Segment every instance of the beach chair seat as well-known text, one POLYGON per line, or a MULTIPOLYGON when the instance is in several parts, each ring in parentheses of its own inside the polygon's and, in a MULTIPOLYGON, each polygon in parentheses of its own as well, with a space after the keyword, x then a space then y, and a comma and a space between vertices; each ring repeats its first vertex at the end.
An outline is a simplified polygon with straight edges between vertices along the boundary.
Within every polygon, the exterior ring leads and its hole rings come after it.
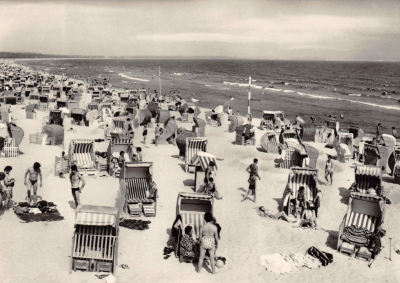
POLYGON ((368 261, 370 260, 372 256, 372 252, 366 247, 360 247, 360 249, 356 252, 355 257, 355 258, 360 259, 358 258, 362 258, 368 261))
POLYGON ((345 242, 343 242, 339 249, 340 254, 341 253, 344 253, 349 255, 351 257, 355 254, 356 250, 356 246, 352 244, 345 242))
POLYGON ((378 184, 380 187, 382 180, 382 170, 380 167, 369 165, 357 165, 355 172, 355 181, 357 190, 361 193, 366 194, 367 192, 370 188, 375 188, 378 184))
POLYGON ((184 232, 184 228, 189 225, 192 226, 193 232, 194 235, 196 239, 199 239, 200 233, 200 227, 204 224, 205 224, 204 216, 204 212, 186 212, 181 214, 183 222, 183 230, 184 232))

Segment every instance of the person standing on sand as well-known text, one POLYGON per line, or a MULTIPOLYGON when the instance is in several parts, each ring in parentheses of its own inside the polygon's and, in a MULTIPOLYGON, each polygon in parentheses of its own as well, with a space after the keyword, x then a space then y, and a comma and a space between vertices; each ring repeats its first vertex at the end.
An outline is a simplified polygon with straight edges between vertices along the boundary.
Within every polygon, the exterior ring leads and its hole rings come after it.
POLYGON ((378 123, 376 129, 376 140, 379 140, 380 138, 380 131, 381 123, 378 123))
POLYGON ((208 250, 212 271, 213 274, 215 274, 215 247, 218 246, 218 231, 215 225, 211 223, 213 221, 213 217, 210 212, 206 212, 204 216, 205 224, 200 227, 200 233, 199 237, 200 241, 200 256, 198 264, 198 273, 200 273, 202 268, 205 255, 208 250))
POLYGON ((158 146, 158 142, 160 134, 160 128, 158 123, 157 122, 155 129, 155 146, 158 146))
POLYGON ((14 178, 10 178, 10 172, 12 171, 12 167, 10 166, 6 166, 4 169, 5 177, 4 182, 5 188, 3 188, 3 192, 4 194, 2 195, 3 205, 4 209, 9 209, 9 203, 13 196, 13 188, 15 183, 15 179, 14 178))
POLYGON ((253 164, 249 165, 246 170, 250 175, 250 177, 254 176, 258 177, 259 180, 261 180, 261 179, 258 173, 258 159, 255 158, 253 161, 253 164))
POLYGON ((330 176, 330 185, 332 185, 333 179, 333 167, 332 156, 328 155, 328 160, 326 161, 325 172, 325 178, 327 182, 328 185, 329 183, 328 176, 330 176))
POLYGON ((77 208, 79 204, 80 206, 80 201, 79 196, 86 183, 80 173, 79 173, 76 165, 72 165, 71 168, 70 178, 72 194, 77 208), (80 188, 79 185, 80 180, 82 182, 82 186, 80 188))
POLYGON ((33 167, 28 168, 27 172, 25 173, 24 180, 24 185, 28 187, 27 188, 28 203, 31 204, 31 188, 33 191, 33 204, 36 204, 37 200, 38 177, 39 176, 40 178, 40 186, 41 188, 43 183, 42 178, 42 174, 40 168, 41 167, 40 163, 36 162, 35 162, 33 166, 33 167), (29 180, 28 185, 26 179, 26 178, 29 174, 29 180))
POLYGON ((147 132, 147 126, 145 125, 143 129, 143 143, 146 144, 147 132))

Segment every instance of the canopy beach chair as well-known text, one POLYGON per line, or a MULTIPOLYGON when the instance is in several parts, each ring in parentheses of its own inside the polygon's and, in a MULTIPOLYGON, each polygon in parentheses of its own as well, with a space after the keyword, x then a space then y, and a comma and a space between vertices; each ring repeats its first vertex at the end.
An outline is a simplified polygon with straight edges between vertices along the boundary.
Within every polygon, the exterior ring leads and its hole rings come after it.
POLYGON ((280 164, 280 168, 289 169, 296 166, 298 167, 302 167, 304 159, 308 157, 307 152, 305 147, 296 140, 294 139, 289 139, 285 142, 287 146, 287 147, 282 154, 284 154, 283 162, 281 163, 280 164))
POLYGON ((9 138, 7 142, 6 140, 4 143, 4 145, 1 151, 0 157, 7 157, 5 158, 14 157, 18 157, 19 155, 19 149, 16 145, 15 139, 11 138, 9 138))
POLYGON ((353 155, 347 144, 341 143, 339 145, 335 147, 337 154, 337 160, 342 163, 344 163, 352 158, 353 155))
POLYGON ((279 148, 280 144, 276 134, 275 131, 267 131, 261 138, 260 142, 263 149, 268 153, 278 154, 279 152, 279 148))
POLYGON ((214 170, 218 170, 218 167, 216 158, 213 154, 204 152, 198 152, 196 158, 195 158, 193 163, 195 167, 195 192, 200 191, 202 191, 201 188, 204 182, 205 175, 205 171, 209 166, 209 162, 214 162, 215 166, 214 165, 214 170))
POLYGON ((287 215, 293 215, 297 214, 294 203, 297 199, 298 193, 300 187, 304 187, 305 191, 305 200, 306 204, 309 201, 313 202, 317 193, 318 169, 313 169, 296 167, 292 167, 290 170, 286 187, 283 194, 281 210, 284 210, 287 215), (289 189, 292 189, 292 194, 287 197, 289 189))
POLYGON ((195 103, 185 102, 179 109, 179 111, 182 117, 182 122, 192 123, 193 122, 193 118, 197 118, 199 115, 201 111, 199 107, 194 104, 195 103))
POLYGON ((26 115, 26 119, 34 119, 35 117, 35 109, 39 108, 37 104, 30 104, 25 107, 26 115))
POLYGON ((39 99, 39 95, 35 94, 31 92, 29 98, 29 104, 35 104, 39 105, 40 103, 39 99))
POLYGON ((299 126, 300 128, 298 134, 299 134, 299 138, 304 142, 315 142, 316 140, 316 127, 314 124, 308 123, 310 124, 300 124, 299 126))
POLYGON ((388 151, 386 147, 382 146, 376 146, 369 144, 364 144, 364 164, 367 165, 371 165, 378 166, 382 168, 382 173, 384 174, 386 173, 388 158, 388 151))
POLYGON ((261 120, 260 127, 261 130, 265 129, 274 131, 278 126, 279 130, 282 126, 291 123, 287 119, 285 120, 283 111, 263 111, 263 115, 261 120))
POLYGON ((58 98, 56 101, 56 109, 65 108, 67 107, 67 102, 65 98, 58 98))
POLYGON ((117 133, 118 133, 120 137, 123 136, 129 138, 128 128, 129 126, 129 121, 127 121, 128 116, 127 118, 126 116, 124 117, 116 117, 112 118, 112 122, 111 126, 112 132, 117 133))
POLYGON ((360 193, 351 193, 349 201, 347 213, 346 213, 340 226, 337 245, 337 249, 340 253, 368 260, 372 257, 371 251, 367 247, 369 240, 370 234, 375 232, 384 223, 385 209, 385 200, 380 197, 372 195, 367 195, 360 193), (358 234, 351 233, 354 228, 358 229, 358 234))
POLYGON ((153 191, 153 195, 149 195, 152 188, 153 178, 152 168, 153 162, 143 162, 141 163, 131 164, 125 163, 121 170, 120 179, 120 191, 122 194, 125 192, 126 205, 125 206, 124 211, 129 213, 132 216, 141 216, 142 212, 146 216, 156 216, 157 200, 157 190, 153 191))
POLYGON ((175 247, 175 256, 180 258, 180 243, 181 239, 184 234, 185 226, 192 226, 193 235, 195 239, 199 239, 200 233, 200 227, 205 224, 204 215, 207 212, 213 213, 214 197, 210 195, 191 193, 180 192, 178 195, 177 204, 177 215, 180 215, 182 218, 182 227, 178 227, 178 236, 177 241, 175 247))
POLYGON ((229 115, 228 121, 229 119, 230 123, 230 124, 228 128, 228 132, 232 133, 235 132, 236 128, 243 125, 244 123, 244 121, 242 117, 241 116, 233 115, 229 115))
POLYGON ((306 161, 307 161, 304 167, 315 169, 317 168, 317 163, 319 155, 319 154, 318 150, 309 144, 307 143, 303 143, 303 145, 305 148, 307 154, 307 158, 303 160, 306 161))
POLYGON ((86 110, 85 110, 81 108, 73 108, 71 111, 71 117, 73 120, 73 124, 76 125, 81 126, 85 126, 87 125, 86 116, 86 110))
POLYGON ((197 137, 205 137, 205 133, 206 123, 203 119, 197 118, 193 118, 194 124, 196 124, 192 126, 192 132, 193 132, 197 133, 197 137))
POLYGON ((15 96, 5 96, 4 99, 4 104, 13 105, 17 105, 17 97, 15 96))
POLYGON ((97 177, 97 172, 95 164, 94 144, 94 140, 84 139, 74 139, 76 140, 71 140, 69 148, 69 157, 71 165, 77 164, 78 170, 85 176, 90 177, 97 177))
POLYGON ((119 228, 119 212, 118 208, 99 206, 85 205, 81 205, 76 209, 75 216, 75 229, 72 242, 72 252, 71 257, 70 272, 78 270, 92 272, 105 272, 116 273, 118 250, 119 228))
POLYGON ((356 185, 354 189, 358 192, 365 194, 367 194, 367 191, 372 188, 375 189, 377 185, 380 187, 382 186, 382 171, 381 167, 379 167, 371 165, 357 165, 355 169, 355 185, 356 185))
POLYGON ((248 124, 237 127, 235 130, 236 134, 236 138, 235 143, 237 145, 248 146, 246 145, 255 146, 256 144, 256 140, 255 133, 253 130, 253 126, 249 124, 248 124))
POLYGON ((53 124, 51 125, 45 125, 43 128, 43 134, 47 135, 47 145, 63 145, 64 143, 64 129, 62 126, 53 124))
POLYGON ((198 152, 207 152, 207 144, 208 142, 206 138, 197 138, 187 137, 186 139, 185 160, 185 171, 188 172, 193 172, 194 174, 195 168, 194 162, 198 152))
POLYGON ((64 115, 62 111, 60 110, 50 110, 49 115, 49 119, 48 124, 53 124, 62 126, 63 125, 63 121, 64 115))
MULTIPOLYGON (((110 165, 111 163, 111 159, 114 157, 118 158, 120 156, 120 152, 123 151, 125 152, 124 158, 126 163, 132 163, 132 153, 133 141, 130 139, 111 139, 109 143, 108 149, 107 152, 107 161, 109 173, 112 177, 113 174, 112 169, 110 165)), ((120 170, 118 170, 115 175, 116 179, 120 177, 120 170)))
POLYGON ((165 122, 163 131, 158 140, 158 145, 163 145, 167 144, 167 141, 171 142, 173 138, 177 136, 178 126, 175 119, 171 118, 165 122))
POLYGON ((178 128, 177 132, 176 143, 177 146, 179 150, 179 157, 183 159, 184 159, 186 154, 186 150, 187 138, 193 138, 197 137, 197 133, 187 130, 183 128, 178 128))
POLYGON ((47 110, 49 107, 49 96, 47 95, 40 95, 39 98, 39 107, 42 109, 47 110))

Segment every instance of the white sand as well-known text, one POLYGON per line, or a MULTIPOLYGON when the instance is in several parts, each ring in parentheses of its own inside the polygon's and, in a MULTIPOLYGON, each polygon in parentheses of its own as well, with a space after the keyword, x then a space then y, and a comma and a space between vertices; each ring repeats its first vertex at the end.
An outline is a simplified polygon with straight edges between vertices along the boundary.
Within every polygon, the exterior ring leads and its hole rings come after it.
MULTIPOLYGON (((273 160, 279 156, 259 151, 259 147, 243 147, 232 144, 236 134, 224 132, 221 128, 206 127, 206 135, 209 141, 208 151, 220 158, 217 185, 224 199, 215 203, 215 215, 222 227, 220 246, 217 255, 226 257, 228 263, 214 275, 205 269, 198 275, 193 264, 179 262, 173 255, 167 260, 163 260, 163 249, 169 242, 170 229, 176 215, 176 201, 179 192, 192 192, 191 186, 195 176, 184 172, 181 161, 177 158, 179 151, 175 145, 159 146, 149 145, 144 148, 144 161, 154 161, 154 177, 159 189, 157 217, 141 219, 151 221, 150 230, 138 231, 120 228, 118 264, 128 264, 130 269, 117 268, 117 282, 206 282, 288 282, 400 282, 400 256, 392 251, 392 261, 388 261, 389 251, 389 237, 393 238, 392 243, 399 241, 400 223, 398 219, 400 203, 400 186, 385 182, 385 188, 391 190, 390 197, 394 203, 387 207, 384 227, 388 235, 382 239, 384 248, 370 270, 365 261, 350 258, 335 251, 339 227, 347 209, 348 193, 347 189, 354 180, 353 160, 343 165, 335 162, 334 186, 318 186, 324 192, 320 210, 319 224, 324 230, 299 229, 282 220, 276 221, 259 217, 253 208, 261 204, 272 212, 278 212, 278 205, 285 187, 289 170, 274 168, 273 160), (333 254, 334 262, 327 267, 315 270, 306 269, 287 275, 278 275, 268 272, 260 264, 260 257, 266 253, 304 253, 311 245, 333 254), (258 184, 257 205, 249 200, 240 202, 248 186, 246 168, 255 157, 259 158, 260 175, 262 179, 258 184)), ((29 144, 29 134, 41 131, 40 121, 25 120, 25 110, 13 108, 13 113, 17 124, 25 130, 25 137, 20 147, 24 154, 17 158, 0 159, 1 168, 10 164, 13 168, 11 175, 18 180, 14 191, 14 201, 25 201, 26 191, 22 180, 26 169, 36 161, 41 162, 45 185, 37 191, 43 199, 56 203, 65 220, 57 222, 39 223, 21 223, 11 209, 0 216, 0 282, 104 282, 88 272, 69 272, 72 239, 74 224, 74 206, 68 178, 62 179, 54 176, 54 158, 61 155, 62 148, 29 144)), ((110 177, 88 179, 80 199, 86 204, 113 206, 118 188, 118 180, 110 177)), ((104 137, 103 131, 74 126, 78 133, 66 133, 65 148, 66 153, 70 139, 80 137, 96 139, 104 137)), ((320 179, 324 181, 324 165, 327 153, 333 153, 333 149, 325 149, 322 144, 315 144, 320 152, 318 166, 320 179)), ((134 144, 142 146, 138 140, 141 136, 139 131, 134 144)), ((256 129, 258 142, 263 133, 256 129)), ((189 129, 192 124, 181 124, 189 129)), ((393 180, 386 175, 383 180, 393 180)), ((256 118, 254 124, 260 123, 256 118)))

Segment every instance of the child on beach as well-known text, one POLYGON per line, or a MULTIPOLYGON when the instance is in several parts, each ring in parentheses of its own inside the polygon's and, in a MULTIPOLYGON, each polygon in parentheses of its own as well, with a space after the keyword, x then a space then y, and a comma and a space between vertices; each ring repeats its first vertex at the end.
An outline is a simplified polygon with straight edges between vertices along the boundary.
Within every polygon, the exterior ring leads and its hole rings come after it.
POLYGON ((325 170, 325 178, 327 182, 327 184, 331 185, 332 185, 333 179, 333 167, 332 156, 328 155, 328 159, 326 163, 325 170), (328 176, 330 176, 330 184, 329 183, 328 176))
POLYGON ((147 132, 147 126, 144 126, 143 131, 143 144, 146 144, 147 132))
POLYGON ((10 173, 12 169, 12 167, 10 166, 6 166, 4 169, 5 176, 4 183, 5 187, 3 188, 2 197, 3 205, 4 209, 9 209, 9 203, 10 201, 13 197, 13 188, 15 183, 15 179, 14 178, 10 178, 10 173))
POLYGON ((155 146, 158 146, 158 142, 160 134, 160 128, 158 123, 155 128, 155 139, 154 143, 155 141, 155 146))
POLYGON ((249 184, 249 189, 247 193, 243 198, 241 201, 242 203, 250 194, 254 196, 254 203, 256 203, 256 191, 255 193, 256 185, 256 176, 252 175, 248 180, 249 184))
POLYGON ((124 164, 125 160, 124 154, 126 153, 124 151, 120 151, 120 156, 118 158, 118 164, 120 168, 122 168, 124 164))

